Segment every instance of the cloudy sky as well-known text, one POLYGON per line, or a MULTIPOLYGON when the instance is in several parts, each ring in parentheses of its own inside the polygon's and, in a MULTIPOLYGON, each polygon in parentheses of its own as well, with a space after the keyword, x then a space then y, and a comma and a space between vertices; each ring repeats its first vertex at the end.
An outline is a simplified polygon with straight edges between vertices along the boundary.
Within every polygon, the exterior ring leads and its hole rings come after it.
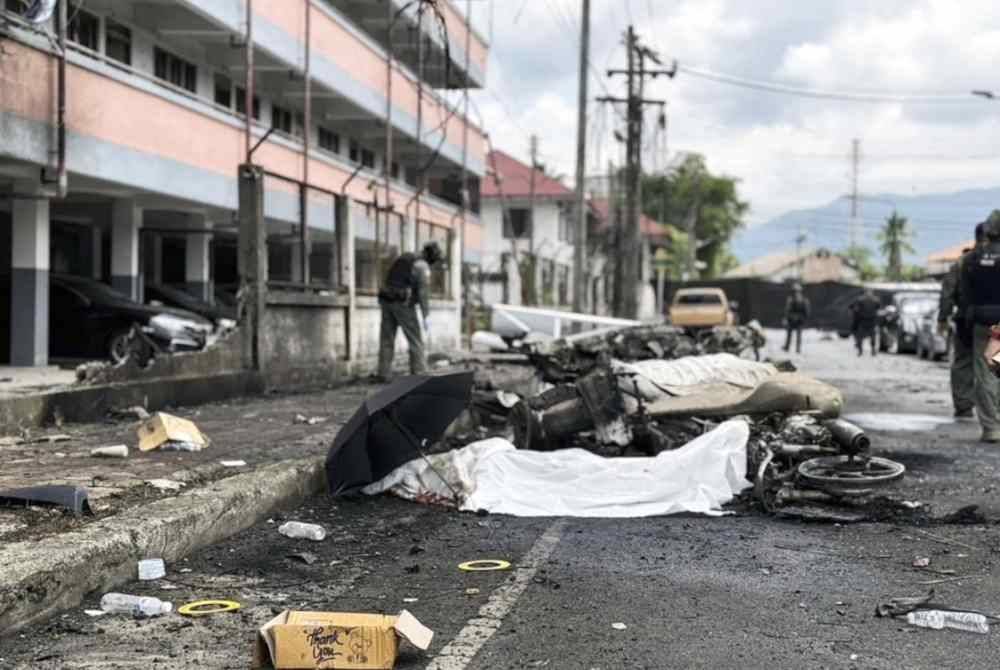
MULTIPOLYGON (((785 86, 835 92, 929 97, 932 102, 857 102, 789 96, 717 83, 682 72, 673 80, 657 79, 647 88, 647 96, 668 99, 667 159, 649 134, 646 165, 661 165, 683 151, 705 154, 711 170, 739 178, 752 208, 749 224, 761 223, 787 210, 824 204, 849 191, 851 141, 861 139, 861 190, 865 193, 931 193, 1000 185, 1000 103, 971 96, 972 89, 1000 89, 1000 5, 989 0, 593 0, 591 96, 623 93, 624 82, 604 76, 606 68, 624 66, 623 30, 632 21, 644 43, 661 53, 665 63, 675 59, 686 67, 785 86)), ((542 160, 560 174, 574 175, 580 0, 474 0, 478 23, 489 31, 489 5, 493 5, 492 47, 487 90, 474 94, 475 107, 496 146, 526 160, 531 132, 539 135, 542 160)), ((605 171, 608 160, 621 161, 621 147, 610 135, 621 124, 615 111, 592 104, 588 131, 589 173, 605 171)))

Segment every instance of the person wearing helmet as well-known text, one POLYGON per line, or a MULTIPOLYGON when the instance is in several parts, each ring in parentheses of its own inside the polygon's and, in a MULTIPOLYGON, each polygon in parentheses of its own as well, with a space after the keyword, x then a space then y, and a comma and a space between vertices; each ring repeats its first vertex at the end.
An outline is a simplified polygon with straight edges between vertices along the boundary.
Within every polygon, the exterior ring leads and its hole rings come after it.
POLYGON ((964 308, 964 327, 971 328, 973 335, 973 366, 976 410, 983 431, 981 441, 988 443, 1000 443, 1000 381, 992 372, 985 354, 991 338, 991 327, 1000 321, 1000 210, 994 210, 983 224, 984 242, 963 258, 960 271, 960 293, 964 308))
POLYGON ((429 242, 424 246, 420 255, 408 252, 400 255, 391 265, 379 295, 381 314, 378 377, 380 381, 388 381, 391 376, 397 330, 401 329, 408 342, 410 374, 423 374, 426 370, 426 355, 423 335, 428 330, 430 268, 443 258, 442 251, 436 242, 429 242), (416 313, 419 305, 423 319, 416 313))
POLYGON ((950 382, 955 417, 959 419, 970 419, 974 417, 973 410, 975 406, 975 390, 973 366, 973 333, 971 327, 965 322, 960 283, 960 272, 963 261, 973 249, 982 245, 985 240, 984 226, 981 222, 975 229, 975 246, 963 251, 962 257, 950 267, 948 274, 943 278, 939 301, 938 322, 938 332, 943 336, 950 336, 952 359, 950 370, 950 382))
POLYGON ((802 344, 802 334, 803 328, 810 314, 811 308, 810 301, 804 296, 801 284, 796 283, 793 287, 793 293, 786 301, 784 317, 786 328, 786 340, 783 349, 787 353, 790 349, 794 333, 797 354, 801 354, 802 344))

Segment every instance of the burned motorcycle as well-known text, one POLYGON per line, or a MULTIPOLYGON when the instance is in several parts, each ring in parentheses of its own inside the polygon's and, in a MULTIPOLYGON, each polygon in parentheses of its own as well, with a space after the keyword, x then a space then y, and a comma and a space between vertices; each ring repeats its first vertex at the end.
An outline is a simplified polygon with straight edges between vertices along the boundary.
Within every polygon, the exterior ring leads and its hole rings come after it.
POLYGON ((905 474, 905 466, 895 461, 870 455, 870 440, 861 428, 842 419, 819 421, 802 415, 788 419, 775 439, 761 441, 750 459, 754 474, 754 495, 767 511, 772 511, 791 503, 834 503, 870 495, 899 480, 905 474))

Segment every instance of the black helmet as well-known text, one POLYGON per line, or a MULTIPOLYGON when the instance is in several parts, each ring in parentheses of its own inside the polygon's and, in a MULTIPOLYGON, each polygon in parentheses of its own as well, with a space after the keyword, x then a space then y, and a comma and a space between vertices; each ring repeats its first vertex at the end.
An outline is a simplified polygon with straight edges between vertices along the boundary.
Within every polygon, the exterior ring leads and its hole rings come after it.
POLYGON ((1000 210, 993 210, 987 219, 983 223, 985 236, 989 239, 994 240, 1000 240, 1000 210))
POLYGON ((424 259, 428 264, 433 265, 443 258, 443 254, 441 249, 437 242, 432 241, 427 243, 423 246, 422 255, 424 259))

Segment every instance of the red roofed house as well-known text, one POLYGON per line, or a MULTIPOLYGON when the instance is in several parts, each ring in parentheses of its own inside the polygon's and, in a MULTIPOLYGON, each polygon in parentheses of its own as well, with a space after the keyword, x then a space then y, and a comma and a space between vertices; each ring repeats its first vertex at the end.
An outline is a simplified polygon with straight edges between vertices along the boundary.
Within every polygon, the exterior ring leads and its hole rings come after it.
POLYGON ((537 167, 535 169, 502 151, 495 151, 488 155, 486 163, 487 171, 481 182, 481 219, 483 226, 481 277, 493 278, 506 274, 506 283, 497 280, 480 282, 481 296, 484 303, 524 304, 529 292, 526 286, 522 292, 521 281, 513 263, 513 253, 516 245, 517 255, 522 261, 532 254, 537 258, 534 277, 537 288, 537 303, 542 306, 565 307, 572 303, 573 275, 573 190, 537 167), (532 174, 534 178, 534 197, 532 202, 532 174))

